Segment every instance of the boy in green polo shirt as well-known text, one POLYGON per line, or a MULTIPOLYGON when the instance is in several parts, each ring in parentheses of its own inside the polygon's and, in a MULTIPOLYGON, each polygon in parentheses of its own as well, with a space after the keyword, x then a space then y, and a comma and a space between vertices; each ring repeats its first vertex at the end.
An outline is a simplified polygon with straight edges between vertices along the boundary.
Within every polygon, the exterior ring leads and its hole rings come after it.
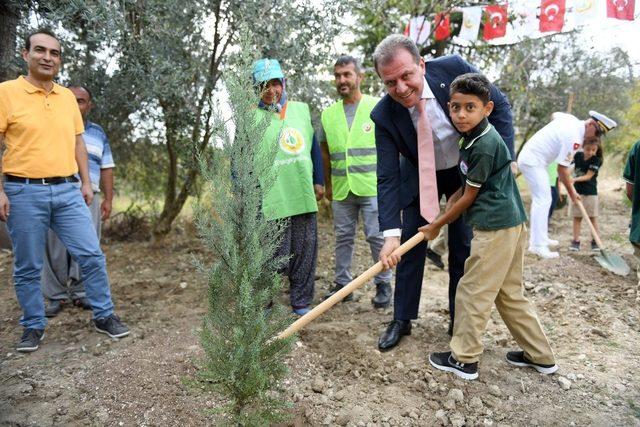
MULTIPOLYGON (((628 198, 632 203, 632 211, 630 232, 629 239, 633 246, 635 259, 640 265, 640 185, 635 185, 635 181, 640 178, 640 141, 637 141, 632 147, 629 153, 626 165, 623 174, 623 178, 626 182, 626 194, 628 198)), ((636 302, 640 304, 640 267, 637 272, 638 282, 638 286, 636 292, 636 302)))
POLYGON ((450 86, 449 114, 454 125, 461 134, 459 170, 466 185, 452 199, 452 206, 432 223, 419 229, 428 241, 435 238, 443 225, 451 222, 463 214, 466 223, 473 227, 474 236, 471 245, 471 253, 465 264, 465 272, 457 288, 454 328, 449 352, 430 354, 429 361, 435 368, 453 373, 462 378, 472 380, 478 377, 477 369, 478 361, 483 350, 482 339, 494 303, 508 328, 523 351, 512 351, 507 354, 507 362, 517 366, 530 366, 542 373, 549 374, 557 370, 553 354, 533 307, 523 294, 523 256, 526 239, 525 212, 515 180, 510 167, 512 160, 505 143, 487 119, 493 108, 493 103, 490 99, 490 82, 483 76, 474 72, 458 76, 450 86))

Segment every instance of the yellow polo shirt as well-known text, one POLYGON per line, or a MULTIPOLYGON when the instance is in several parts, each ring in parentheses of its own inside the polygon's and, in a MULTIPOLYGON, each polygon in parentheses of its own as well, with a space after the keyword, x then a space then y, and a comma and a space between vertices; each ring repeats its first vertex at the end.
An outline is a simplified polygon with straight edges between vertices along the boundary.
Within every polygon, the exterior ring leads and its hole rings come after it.
POLYGON ((74 95, 70 90, 54 83, 53 89, 48 93, 30 83, 21 75, 17 79, 0 83, 0 134, 4 134, 4 141, 6 148, 2 161, 2 173, 29 178, 62 177, 73 175, 78 171, 75 155, 75 136, 84 133, 83 120, 74 95))

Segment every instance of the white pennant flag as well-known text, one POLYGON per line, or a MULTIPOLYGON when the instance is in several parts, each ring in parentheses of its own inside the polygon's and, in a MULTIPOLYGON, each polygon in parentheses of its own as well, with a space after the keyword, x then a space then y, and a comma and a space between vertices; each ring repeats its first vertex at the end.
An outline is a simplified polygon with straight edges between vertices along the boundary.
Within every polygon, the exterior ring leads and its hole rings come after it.
POLYGON ((513 3, 513 9, 514 19, 509 23, 512 28, 512 35, 517 39, 521 40, 530 37, 534 37, 538 31, 539 23, 538 16, 538 8, 530 2, 526 3, 513 3))
POLYGON ((478 37, 482 15, 482 7, 476 7, 468 7, 462 8, 463 14, 463 18, 462 23, 458 37, 465 40, 473 41, 477 39, 478 37))
POLYGON ((573 0, 572 14, 574 25, 579 26, 584 25, 597 19, 598 15, 598 0, 573 0))
POLYGON ((424 44, 427 40, 430 34, 431 30, 431 23, 427 17, 423 16, 418 16, 410 19, 409 24, 409 32, 408 36, 418 45, 424 44))

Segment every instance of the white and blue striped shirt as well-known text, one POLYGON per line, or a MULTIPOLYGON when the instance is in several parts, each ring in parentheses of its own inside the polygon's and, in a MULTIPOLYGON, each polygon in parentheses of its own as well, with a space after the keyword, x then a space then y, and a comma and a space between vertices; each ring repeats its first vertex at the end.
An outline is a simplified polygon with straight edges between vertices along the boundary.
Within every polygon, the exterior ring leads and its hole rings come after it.
POLYGON ((113 168, 115 165, 107 136, 101 126, 89 121, 85 122, 85 132, 82 134, 88 154, 89 173, 93 191, 99 191, 100 187, 100 175, 101 169, 113 168))

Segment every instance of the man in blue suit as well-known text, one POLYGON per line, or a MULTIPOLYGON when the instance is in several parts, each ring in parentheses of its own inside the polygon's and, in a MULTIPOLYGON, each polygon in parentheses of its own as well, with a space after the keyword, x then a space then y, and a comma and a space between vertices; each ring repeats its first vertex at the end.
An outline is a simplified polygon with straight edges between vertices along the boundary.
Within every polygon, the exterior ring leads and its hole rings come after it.
MULTIPOLYGON (((418 228, 428 223, 420 213, 416 123, 418 118, 417 103, 426 98, 425 112, 432 127, 438 196, 448 198, 462 186, 458 169, 460 135, 454 127, 448 114, 449 84, 460 74, 479 71, 457 55, 444 56, 425 63, 413 41, 401 35, 390 35, 377 46, 373 56, 375 67, 388 92, 372 111, 371 117, 375 124, 377 155, 378 196, 380 229, 386 239, 379 257, 386 268, 397 266, 394 296, 394 318, 380 338, 378 344, 380 351, 386 351, 397 345, 403 335, 409 335, 411 331, 411 320, 417 318, 424 268, 427 243, 423 242, 401 257, 392 252, 417 232, 418 228)), ((452 332, 457 284, 464 272, 464 264, 470 252, 471 230, 460 218, 449 225, 449 307, 450 313, 449 336, 452 332)), ((513 148, 514 135, 511 108, 507 98, 493 85, 490 98, 496 104, 489 120, 505 141, 513 159, 515 159, 513 148)))

